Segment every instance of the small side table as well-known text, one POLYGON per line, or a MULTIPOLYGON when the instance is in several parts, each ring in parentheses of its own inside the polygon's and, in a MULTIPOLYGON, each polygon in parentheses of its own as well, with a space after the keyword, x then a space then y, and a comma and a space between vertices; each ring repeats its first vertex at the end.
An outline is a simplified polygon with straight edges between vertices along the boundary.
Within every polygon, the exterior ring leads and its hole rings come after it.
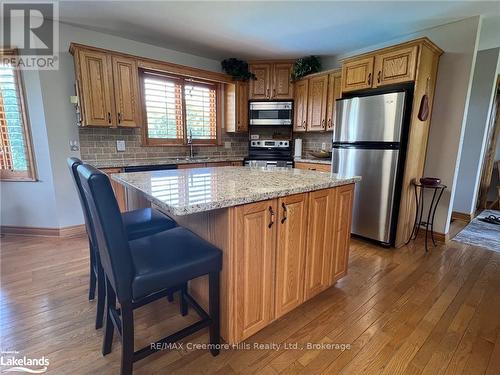
POLYGON ((434 220, 437 207, 443 193, 447 186, 442 184, 436 185, 426 185, 414 180, 412 183, 414 187, 416 207, 415 218, 412 232, 406 244, 417 238, 421 226, 425 226, 425 251, 428 252, 428 233, 430 228, 431 239, 435 247, 436 243, 434 237, 434 220), (426 189, 433 190, 432 198, 426 221, 422 221, 424 206, 424 193, 426 189))

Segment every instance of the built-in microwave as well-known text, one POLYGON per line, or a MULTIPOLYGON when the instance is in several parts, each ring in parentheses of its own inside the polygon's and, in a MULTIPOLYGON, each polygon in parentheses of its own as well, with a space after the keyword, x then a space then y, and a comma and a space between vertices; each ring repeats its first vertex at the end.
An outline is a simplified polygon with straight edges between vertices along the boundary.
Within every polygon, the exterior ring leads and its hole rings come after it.
POLYGON ((283 126, 291 126, 293 117, 293 102, 289 101, 281 101, 277 102, 265 101, 260 102, 250 102, 249 125, 260 125, 283 126))

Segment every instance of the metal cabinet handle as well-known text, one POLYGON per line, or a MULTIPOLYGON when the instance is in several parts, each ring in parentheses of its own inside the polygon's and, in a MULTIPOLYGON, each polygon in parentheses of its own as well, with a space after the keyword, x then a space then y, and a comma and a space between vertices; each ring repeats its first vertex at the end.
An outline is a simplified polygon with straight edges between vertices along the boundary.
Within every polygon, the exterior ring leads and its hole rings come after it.
POLYGON ((372 73, 369 73, 368 78, 368 85, 371 85, 372 73))
POLYGON ((332 126, 332 122, 331 118, 329 118, 327 124, 327 128, 329 128, 329 130, 332 126))
POLYGON ((306 121, 304 120, 302 125, 304 129, 305 127, 306 129, 306 121))
POLYGON ((270 219, 270 223, 268 224, 268 228, 271 228, 274 223, 274 220, 275 214, 271 206, 269 206, 270 219))
POLYGON ((276 89, 273 89, 273 97, 277 96, 276 95, 276 89))
POLYGON ((118 120, 118 124, 122 123, 121 122, 121 114, 119 111, 117 115, 118 120))
POLYGON ((283 213, 283 217, 281 221, 282 225, 287 219, 287 208, 284 202, 282 202, 283 213))
POLYGON ((325 119, 322 119, 322 120, 321 124, 324 129, 325 127, 325 119))
POLYGON ((377 83, 380 83, 381 81, 381 71, 379 71, 377 75, 377 83))
POLYGON ((112 113, 108 112, 108 123, 111 124, 111 114, 112 113))
POLYGON ((270 91, 269 87, 266 91, 266 97, 269 98, 270 98, 270 91))

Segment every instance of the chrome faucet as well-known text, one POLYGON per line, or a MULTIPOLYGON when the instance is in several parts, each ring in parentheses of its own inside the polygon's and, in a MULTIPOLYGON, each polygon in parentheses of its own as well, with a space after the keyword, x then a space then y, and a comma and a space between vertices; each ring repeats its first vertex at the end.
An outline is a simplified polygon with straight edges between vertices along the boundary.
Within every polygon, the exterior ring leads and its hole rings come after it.
POLYGON ((194 157, 193 150, 193 142, 192 133, 192 129, 190 129, 189 132, 189 134, 187 138, 187 143, 188 143, 190 147, 190 151, 189 158, 193 159, 192 158, 194 157))

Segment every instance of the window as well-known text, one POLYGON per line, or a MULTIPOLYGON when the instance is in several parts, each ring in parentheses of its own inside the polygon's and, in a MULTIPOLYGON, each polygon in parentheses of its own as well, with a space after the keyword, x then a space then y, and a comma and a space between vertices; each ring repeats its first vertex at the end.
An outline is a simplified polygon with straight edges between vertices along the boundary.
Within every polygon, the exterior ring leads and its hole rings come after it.
MULTIPOLYGON (((8 61, 8 59, 1 59, 0 64, 0 172, 0 178, 3 180, 35 180, 34 163, 31 150, 31 142, 24 102, 21 78, 19 70, 15 69, 8 61)), ((15 54, 14 50, 0 51, 0 56, 11 55, 15 54)))
POLYGON ((142 81, 146 117, 145 136, 146 144, 156 145, 173 144, 188 144, 188 138, 192 136, 193 144, 204 145, 217 145, 217 127, 218 123, 217 114, 218 107, 217 90, 217 84, 205 82, 183 77, 170 76, 147 72, 142 72, 142 81))

